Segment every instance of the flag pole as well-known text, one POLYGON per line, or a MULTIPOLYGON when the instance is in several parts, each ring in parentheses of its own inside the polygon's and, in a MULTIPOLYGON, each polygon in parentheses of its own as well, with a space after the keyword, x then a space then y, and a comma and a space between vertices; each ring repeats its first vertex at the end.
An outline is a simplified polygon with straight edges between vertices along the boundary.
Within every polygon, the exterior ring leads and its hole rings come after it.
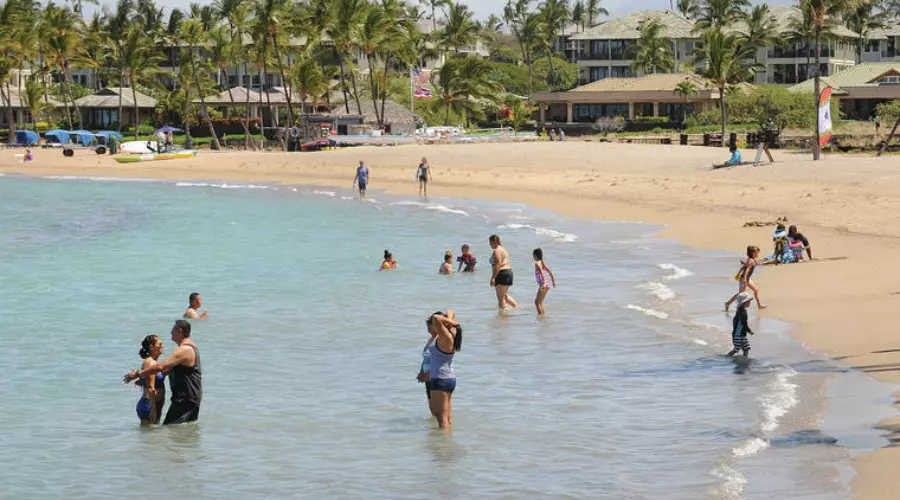
POLYGON ((411 66, 409 74, 410 78, 410 110, 413 114, 414 112, 414 93, 413 73, 412 75, 413 70, 411 66))

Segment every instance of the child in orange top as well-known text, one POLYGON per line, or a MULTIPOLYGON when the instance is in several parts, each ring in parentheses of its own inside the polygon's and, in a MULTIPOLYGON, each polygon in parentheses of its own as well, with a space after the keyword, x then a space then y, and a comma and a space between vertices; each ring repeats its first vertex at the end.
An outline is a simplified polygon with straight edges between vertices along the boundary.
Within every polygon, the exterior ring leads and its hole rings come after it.
POLYGON ((384 259, 379 270, 383 270, 396 269, 397 263, 393 258, 391 253, 387 249, 384 252, 384 259))

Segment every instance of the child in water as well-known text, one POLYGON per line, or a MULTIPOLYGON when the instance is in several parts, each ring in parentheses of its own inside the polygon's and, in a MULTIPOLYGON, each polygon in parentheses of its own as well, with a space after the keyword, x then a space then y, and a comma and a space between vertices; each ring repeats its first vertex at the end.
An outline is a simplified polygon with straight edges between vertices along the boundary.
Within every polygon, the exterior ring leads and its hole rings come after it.
POLYGON ((452 266, 453 258, 452 251, 448 249, 445 253, 444 257, 444 261, 439 270, 439 273, 443 275, 449 275, 454 273, 452 266))
POLYGON ((768 307, 761 303, 757 286, 751 279, 756 267, 759 263, 758 260, 760 249, 755 246, 747 246, 746 259, 741 259, 741 267, 734 277, 739 284, 739 291, 725 303, 725 312, 728 312, 730 306, 738 297, 742 293, 748 288, 753 291, 759 310, 768 307))
POLYGON ((24 155, 23 162, 32 162, 34 159, 33 153, 30 149, 26 149, 24 155))
POLYGON ((749 326, 748 319, 747 306, 754 300, 752 296, 746 292, 742 292, 737 295, 737 307, 733 321, 733 329, 732 333, 733 349, 726 356, 733 356, 741 351, 744 356, 748 357, 750 350, 750 345, 747 334, 753 335, 754 333, 749 326))
POLYGON ((544 262, 541 248, 536 248, 533 252, 533 257, 535 264, 535 275, 538 286, 538 289, 535 300, 535 305, 539 315, 544 315, 545 311, 543 306, 543 302, 549 290, 552 282, 552 287, 556 288, 555 278, 552 272, 544 262))
POLYGON ((393 258, 391 253, 387 249, 384 252, 384 259, 379 270, 383 270, 396 269, 397 263, 393 258))
POLYGON ((461 255, 456 259, 459 264, 457 272, 474 272, 477 264, 476 258, 474 254, 470 253, 469 245, 465 244, 461 246, 461 255))

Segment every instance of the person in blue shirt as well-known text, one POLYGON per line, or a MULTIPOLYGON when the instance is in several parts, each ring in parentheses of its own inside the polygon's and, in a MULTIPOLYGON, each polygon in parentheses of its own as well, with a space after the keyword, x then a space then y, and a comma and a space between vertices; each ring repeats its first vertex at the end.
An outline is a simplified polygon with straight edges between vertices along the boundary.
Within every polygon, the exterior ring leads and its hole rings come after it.
POLYGON ((354 180, 354 185, 358 186, 360 194, 360 198, 365 198, 366 194, 366 190, 368 181, 369 169, 365 165, 364 161, 360 161, 356 173, 354 180))
POLYGON ((728 149, 731 153, 731 157, 727 161, 722 164, 714 164, 712 168, 722 168, 734 166, 738 166, 741 164, 742 160, 740 151, 734 146, 732 146, 728 149))

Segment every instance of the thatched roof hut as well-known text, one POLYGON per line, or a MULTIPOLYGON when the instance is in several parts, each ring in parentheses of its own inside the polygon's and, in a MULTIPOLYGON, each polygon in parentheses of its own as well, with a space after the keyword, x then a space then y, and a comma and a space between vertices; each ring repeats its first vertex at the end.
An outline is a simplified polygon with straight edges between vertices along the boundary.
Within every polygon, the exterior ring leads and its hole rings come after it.
MULTIPOLYGON (((407 133, 405 132, 398 132, 397 129, 402 129, 407 130, 411 127, 414 130, 417 124, 424 121, 420 116, 415 114, 405 107, 394 101, 386 101, 384 108, 384 124, 389 127, 393 133, 407 133)), ((369 100, 361 100, 360 104, 362 111, 363 123, 371 125, 376 125, 378 121, 373 101, 369 100)), ((359 115, 355 101, 349 102, 349 114, 344 105, 334 106, 332 113, 337 116, 355 115, 359 115)), ((379 102, 379 111, 381 102, 379 102)))

